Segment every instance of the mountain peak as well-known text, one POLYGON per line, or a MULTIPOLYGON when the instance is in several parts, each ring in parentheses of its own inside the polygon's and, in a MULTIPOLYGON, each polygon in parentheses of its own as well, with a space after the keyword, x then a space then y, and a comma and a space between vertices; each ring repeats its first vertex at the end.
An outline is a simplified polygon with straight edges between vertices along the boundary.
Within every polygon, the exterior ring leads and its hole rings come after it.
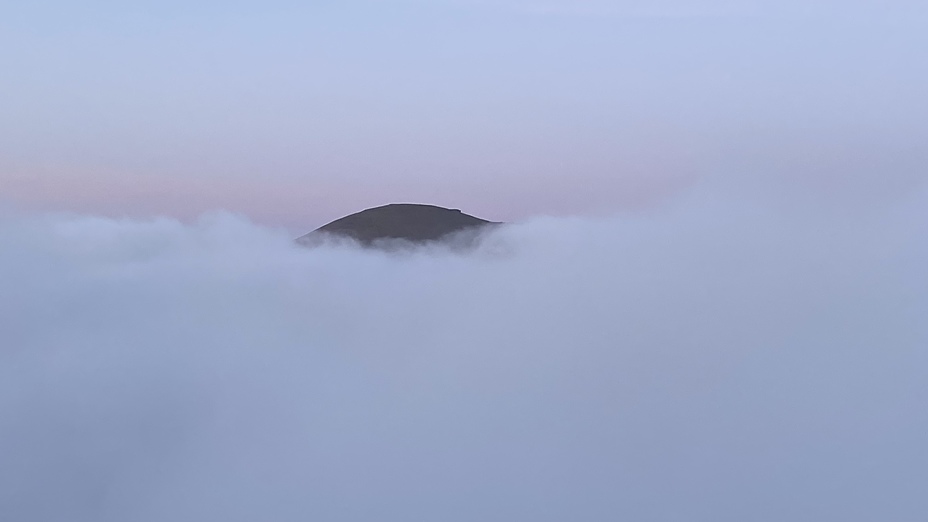
POLYGON ((352 239, 366 246, 372 246, 381 241, 397 240, 420 244, 438 241, 450 235, 465 231, 475 231, 496 223, 466 214, 459 210, 424 204, 395 203, 364 210, 333 221, 296 240, 300 243, 306 245, 316 244, 327 236, 331 236, 352 239))

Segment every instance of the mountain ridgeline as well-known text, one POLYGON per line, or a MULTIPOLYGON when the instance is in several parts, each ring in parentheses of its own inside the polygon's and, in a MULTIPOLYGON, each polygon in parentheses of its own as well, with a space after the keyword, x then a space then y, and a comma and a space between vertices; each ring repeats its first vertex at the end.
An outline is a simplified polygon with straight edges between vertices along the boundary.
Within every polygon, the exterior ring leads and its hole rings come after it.
POLYGON ((390 204, 355 213, 329 223, 297 239, 298 243, 307 246, 315 246, 331 240, 353 240, 366 247, 389 248, 401 245, 410 245, 414 246, 447 241, 468 245, 474 244, 480 233, 501 223, 486 220, 463 213, 459 210, 420 204, 390 204))

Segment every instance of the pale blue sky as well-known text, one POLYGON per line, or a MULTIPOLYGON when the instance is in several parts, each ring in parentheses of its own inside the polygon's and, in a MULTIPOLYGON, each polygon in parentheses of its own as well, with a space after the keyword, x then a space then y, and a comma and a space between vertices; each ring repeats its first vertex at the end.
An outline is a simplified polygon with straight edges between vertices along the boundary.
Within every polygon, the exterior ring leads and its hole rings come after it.
POLYGON ((928 9, 915 2, 760 1, 626 2, 597 0, 254 2, 69 2, 51 0, 4 3, 0 16, 0 199, 21 207, 121 215, 165 214, 188 218, 217 207, 244 213, 261 222, 304 229, 356 209, 393 201, 418 201, 453 206, 493 219, 517 219, 534 214, 591 214, 646 207, 709 176, 727 176, 788 192, 816 191, 827 199, 892 198, 923 182, 928 170, 928 66, 928 9))

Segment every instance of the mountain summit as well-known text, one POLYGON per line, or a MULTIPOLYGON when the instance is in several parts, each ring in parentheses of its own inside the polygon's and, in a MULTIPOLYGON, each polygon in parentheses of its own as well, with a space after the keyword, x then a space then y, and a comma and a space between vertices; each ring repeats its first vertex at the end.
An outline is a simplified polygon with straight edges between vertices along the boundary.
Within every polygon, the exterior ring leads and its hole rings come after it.
POLYGON ((308 234, 297 239, 300 244, 312 245, 325 240, 326 236, 353 239, 366 246, 374 246, 385 241, 396 240, 419 244, 441 240, 451 235, 466 231, 478 231, 486 226, 499 224, 463 213, 459 210, 420 204, 391 204, 369 209, 333 221, 308 234))

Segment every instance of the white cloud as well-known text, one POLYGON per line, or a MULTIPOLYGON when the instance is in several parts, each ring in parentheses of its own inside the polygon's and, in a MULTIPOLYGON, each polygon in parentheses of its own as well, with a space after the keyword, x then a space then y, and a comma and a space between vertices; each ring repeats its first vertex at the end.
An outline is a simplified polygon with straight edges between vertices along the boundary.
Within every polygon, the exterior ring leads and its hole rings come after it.
POLYGON ((504 229, 467 256, 438 251, 389 255, 346 249, 301 250, 285 234, 256 227, 239 218, 215 214, 189 227, 170 220, 124 222, 85 217, 3 216, 0 233, 0 519, 57 521, 342 520, 910 520, 927 511, 924 489, 928 346, 928 250, 924 241, 926 198, 866 212, 814 216, 708 191, 660 212, 609 219, 541 219, 504 229))

